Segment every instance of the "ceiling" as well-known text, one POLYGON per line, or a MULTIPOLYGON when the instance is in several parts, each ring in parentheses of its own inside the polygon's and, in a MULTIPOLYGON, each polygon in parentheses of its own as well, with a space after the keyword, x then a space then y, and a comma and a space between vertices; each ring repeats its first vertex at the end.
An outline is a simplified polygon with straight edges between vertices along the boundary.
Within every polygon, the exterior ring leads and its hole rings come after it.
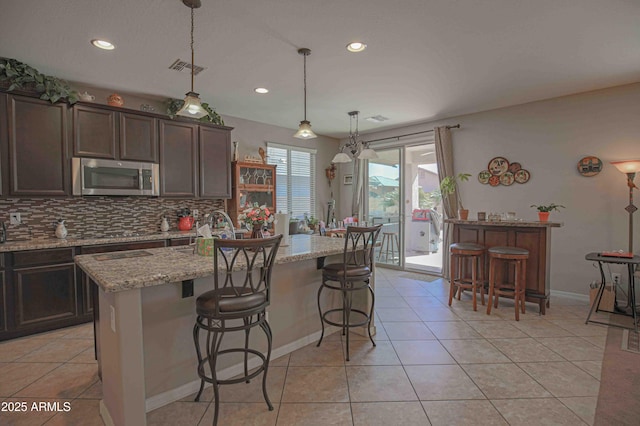
MULTIPOLYGON (((350 131, 348 111, 360 110, 361 133, 640 81, 640 0, 399 0, 202 0, 202 7, 195 10, 195 63, 208 68, 196 77, 195 90, 221 114, 295 129, 303 116, 303 57, 296 52, 302 46, 313 51, 307 59, 308 118, 317 134, 343 138, 350 131), (366 42, 369 48, 357 54, 347 52, 345 45, 352 41, 366 42), (365 118, 377 115, 388 117, 388 121, 370 124, 365 118), (260 85, 270 89, 270 94, 258 95, 252 90, 260 85)), ((3 0, 0 21, 0 55, 24 61, 44 73, 74 81, 131 93, 180 98, 189 90, 190 76, 167 68, 177 59, 190 60, 189 38, 190 10, 179 0, 3 0), (107 38, 118 47, 112 52, 100 51, 88 43, 95 38, 107 38)))

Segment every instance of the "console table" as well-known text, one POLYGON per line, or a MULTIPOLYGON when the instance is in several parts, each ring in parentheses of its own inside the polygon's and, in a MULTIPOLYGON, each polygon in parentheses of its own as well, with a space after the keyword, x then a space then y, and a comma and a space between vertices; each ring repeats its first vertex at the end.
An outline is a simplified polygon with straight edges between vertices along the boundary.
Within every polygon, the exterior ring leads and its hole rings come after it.
MULTIPOLYGON (((526 270, 526 287, 525 298, 527 302, 539 303, 540 313, 544 315, 549 304, 550 288, 550 254, 551 228, 564 226, 558 222, 541 222, 537 221, 527 222, 518 220, 510 221, 499 221, 495 222, 452 219, 446 219, 445 223, 453 225, 453 236, 452 243, 478 243, 488 248, 497 246, 518 247, 529 250, 529 257, 526 270)), ((488 283, 488 267, 485 267, 483 279, 488 283)), ((509 270, 509 275, 504 276, 513 283, 513 272, 509 270)))

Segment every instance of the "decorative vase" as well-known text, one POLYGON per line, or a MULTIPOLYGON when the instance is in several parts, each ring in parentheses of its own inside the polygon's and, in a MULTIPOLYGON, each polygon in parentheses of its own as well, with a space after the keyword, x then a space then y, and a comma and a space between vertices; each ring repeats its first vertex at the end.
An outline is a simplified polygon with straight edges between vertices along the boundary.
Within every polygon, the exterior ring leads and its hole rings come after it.
POLYGON ((64 224, 64 220, 60 219, 57 224, 55 232, 55 236, 59 239, 63 239, 67 237, 67 230, 64 224))
POLYGON ((261 224, 254 224, 250 238, 254 239, 257 238, 264 238, 263 227, 263 225, 261 224))
POLYGON ((192 229, 194 222, 194 217, 190 216, 179 217, 178 228, 181 231, 189 231, 192 229))
POLYGON ((545 212, 539 211, 538 213, 539 221, 542 222, 547 222, 549 218, 550 212, 545 212))
POLYGON ((163 217, 160 228, 162 232, 166 232, 169 231, 170 227, 166 217, 163 217))
POLYGON ((467 220, 468 218, 469 210, 467 209, 458 209, 459 219, 463 220, 467 220))
POLYGON ((121 107, 124 105, 124 99, 119 95, 115 93, 112 93, 107 99, 107 101, 108 105, 112 106, 121 107))

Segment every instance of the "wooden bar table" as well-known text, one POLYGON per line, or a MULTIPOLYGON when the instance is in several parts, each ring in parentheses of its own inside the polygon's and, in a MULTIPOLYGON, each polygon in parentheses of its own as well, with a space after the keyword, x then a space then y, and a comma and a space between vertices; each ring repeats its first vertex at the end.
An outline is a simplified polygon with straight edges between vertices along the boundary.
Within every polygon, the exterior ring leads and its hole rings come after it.
MULTIPOLYGON (((526 301, 538 303, 540 308, 540 313, 544 315, 549 304, 550 288, 551 228, 562 227, 564 223, 514 220, 510 221, 485 221, 446 219, 445 223, 453 225, 453 236, 452 243, 477 243, 489 248, 498 246, 517 247, 525 249, 529 251, 526 274, 526 301)), ((488 266, 484 267, 485 275, 483 279, 488 283, 488 266)), ((509 270, 508 281, 513 282, 513 272, 509 270)), ((488 255, 485 260, 488 265, 488 255)))

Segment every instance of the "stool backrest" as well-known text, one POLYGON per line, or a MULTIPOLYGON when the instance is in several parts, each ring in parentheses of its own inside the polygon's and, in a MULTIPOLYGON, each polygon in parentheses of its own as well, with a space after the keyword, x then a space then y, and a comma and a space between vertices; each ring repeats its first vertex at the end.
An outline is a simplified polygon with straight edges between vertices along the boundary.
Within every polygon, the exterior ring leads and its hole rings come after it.
POLYGON ((346 231, 343 258, 343 262, 345 266, 365 266, 371 269, 373 266, 375 245, 379 234, 382 228, 382 224, 369 227, 348 226, 346 231))
POLYGON ((265 293, 267 306, 270 299, 270 287, 272 267, 282 239, 282 234, 273 237, 254 239, 242 239, 238 240, 222 239, 214 239, 214 266, 215 270, 214 281, 216 290, 224 289, 228 291, 227 296, 245 296, 257 293, 265 293))

